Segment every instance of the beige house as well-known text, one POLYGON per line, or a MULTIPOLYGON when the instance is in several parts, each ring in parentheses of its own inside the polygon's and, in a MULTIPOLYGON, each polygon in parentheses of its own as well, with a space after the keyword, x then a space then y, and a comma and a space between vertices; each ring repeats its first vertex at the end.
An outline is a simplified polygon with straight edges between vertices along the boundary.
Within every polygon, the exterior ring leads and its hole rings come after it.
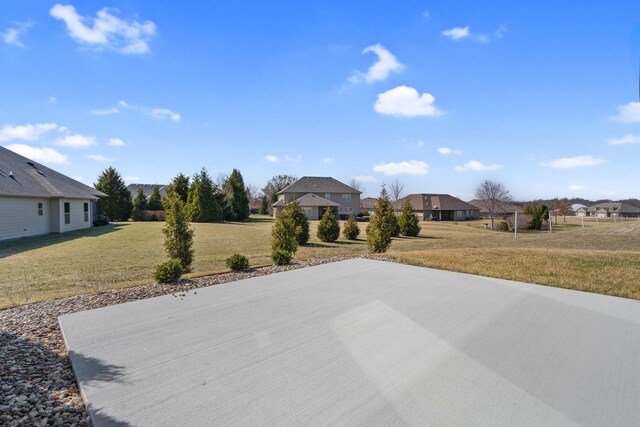
POLYGON ((414 213, 422 220, 453 221, 459 221, 476 219, 480 219, 480 209, 476 206, 470 204, 448 194, 430 194, 420 193, 406 196, 398 200, 398 202, 393 204, 397 206, 395 210, 400 211, 407 200, 410 204, 414 213))
POLYGON ((587 216, 591 216, 601 218, 640 217, 640 208, 620 202, 604 202, 588 207, 586 211, 587 216))
POLYGON ((296 201, 305 213, 308 219, 313 220, 319 219, 324 213, 326 209, 332 209, 336 215, 342 218, 346 218, 350 215, 357 215, 360 211, 360 196, 361 192, 331 177, 302 177, 278 193, 278 201, 272 205, 274 209, 274 216, 281 212, 286 204, 296 201))
POLYGON ((106 194, 15 153, 0 146, 0 240, 4 240, 53 233, 59 233, 91 227, 96 209, 96 200, 106 194))

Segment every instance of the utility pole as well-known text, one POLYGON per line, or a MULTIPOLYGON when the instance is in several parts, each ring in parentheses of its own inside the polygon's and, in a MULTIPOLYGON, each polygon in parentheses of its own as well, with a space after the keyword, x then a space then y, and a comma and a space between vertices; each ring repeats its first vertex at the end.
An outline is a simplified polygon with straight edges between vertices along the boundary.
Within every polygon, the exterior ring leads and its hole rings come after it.
POLYGON ((514 239, 517 240, 518 221, 518 212, 516 209, 515 214, 515 218, 514 235, 514 239))

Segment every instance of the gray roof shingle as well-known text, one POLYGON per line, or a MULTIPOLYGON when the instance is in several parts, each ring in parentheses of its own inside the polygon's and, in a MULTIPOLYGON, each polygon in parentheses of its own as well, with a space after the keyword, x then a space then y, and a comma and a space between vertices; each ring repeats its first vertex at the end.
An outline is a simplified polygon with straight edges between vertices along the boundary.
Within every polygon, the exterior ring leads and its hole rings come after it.
POLYGON ((434 210, 480 210, 477 206, 472 205, 448 194, 432 194, 420 193, 406 196, 398 200, 398 209, 400 209, 407 200, 415 211, 434 210))
POLYGON ((312 177, 304 176, 279 192, 278 194, 287 193, 341 193, 360 194, 361 192, 331 177, 312 177))
POLYGON ((0 147, 0 196, 36 197, 51 198, 70 198, 93 199, 107 195, 91 187, 18 154, 4 147, 0 147))

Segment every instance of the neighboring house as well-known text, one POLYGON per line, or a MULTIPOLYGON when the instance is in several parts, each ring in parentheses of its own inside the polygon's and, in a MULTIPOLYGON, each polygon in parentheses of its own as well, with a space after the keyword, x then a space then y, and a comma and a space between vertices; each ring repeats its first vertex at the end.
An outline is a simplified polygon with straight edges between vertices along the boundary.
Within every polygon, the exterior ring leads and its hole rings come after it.
POLYGON ((459 221, 476 219, 480 218, 480 212, 479 208, 450 195, 446 194, 429 194, 421 193, 419 194, 412 194, 399 199, 397 203, 397 211, 401 210, 404 203, 408 201, 412 207, 414 213, 422 220, 459 221))
POLYGON ((133 198, 135 198, 137 194, 139 188, 141 188, 145 197, 148 199, 152 193, 154 185, 158 187, 161 198, 167 198, 167 185, 161 184, 131 184, 126 187, 131 193, 133 198))
POLYGON ((98 205, 99 197, 107 196, 106 194, 0 146, 0 240, 4 240, 53 233, 59 233, 91 227, 94 219, 99 213, 98 205))
POLYGON ((295 201, 299 204, 309 220, 318 220, 324 213, 327 208, 332 209, 336 215, 344 218, 350 215, 357 215, 360 211, 360 196, 361 192, 331 177, 305 177, 299 179, 278 193, 278 201, 272 205, 274 209, 274 216, 281 212, 286 204, 295 201))
POLYGON ((375 204, 377 202, 377 198, 369 197, 360 200, 360 208, 361 212, 365 211, 370 213, 371 214, 372 214, 374 210, 375 204))
MULTIPOLYGON (((580 207, 573 208, 572 206, 572 209, 577 217, 584 217, 588 215, 588 207, 583 205, 578 206, 580 207)), ((575 206, 577 205, 572 205, 575 206)))
MULTIPOLYGON (((493 211, 494 218, 501 218, 506 219, 510 216, 514 215, 516 211, 520 213, 523 212, 522 208, 510 203, 502 203, 494 213, 493 211)), ((480 217, 484 219, 489 219, 490 215, 488 207, 490 204, 485 200, 477 199, 473 199, 468 203, 478 208, 479 210, 480 217)))
POLYGON ((600 218, 604 218, 611 217, 615 218, 624 217, 636 217, 640 216, 640 208, 619 202, 604 202, 606 203, 601 203, 588 207, 586 211, 587 216, 594 216, 600 218))

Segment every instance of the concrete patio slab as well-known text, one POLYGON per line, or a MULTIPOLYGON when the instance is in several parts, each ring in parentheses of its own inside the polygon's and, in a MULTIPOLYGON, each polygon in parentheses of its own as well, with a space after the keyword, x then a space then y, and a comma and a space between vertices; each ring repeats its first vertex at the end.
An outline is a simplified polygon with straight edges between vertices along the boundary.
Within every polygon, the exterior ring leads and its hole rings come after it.
POLYGON ((167 426, 202 425, 633 425, 640 421, 640 302, 631 300, 364 259, 355 259, 200 289, 181 299, 171 295, 62 316, 60 322, 82 394, 95 425, 167 426))

